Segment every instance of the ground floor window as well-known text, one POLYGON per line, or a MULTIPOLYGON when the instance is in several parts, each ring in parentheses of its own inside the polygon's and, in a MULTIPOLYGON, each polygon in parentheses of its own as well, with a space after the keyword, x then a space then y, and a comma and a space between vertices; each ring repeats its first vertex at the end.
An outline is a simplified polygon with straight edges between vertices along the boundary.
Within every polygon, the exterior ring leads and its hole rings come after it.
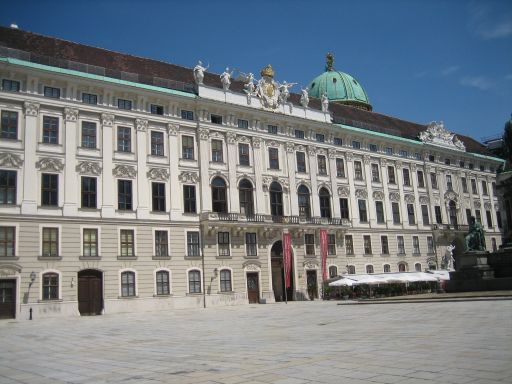
POLYGON ((131 271, 126 271, 121 274, 121 296, 124 297, 132 297, 136 295, 135 286, 135 273, 131 271))
POLYGON ((227 269, 224 269, 220 271, 220 288, 221 292, 231 292, 232 290, 231 275, 231 271, 227 269))
POLYGON ((157 271, 156 276, 156 281, 157 295, 169 295, 170 293, 169 276, 169 272, 167 271, 157 271))
POLYGON ((199 270, 192 270, 188 272, 189 284, 189 293, 201 293, 201 274, 199 270))
POLYGON ((56 273, 44 273, 42 279, 42 300, 55 300, 59 299, 59 275, 56 273))

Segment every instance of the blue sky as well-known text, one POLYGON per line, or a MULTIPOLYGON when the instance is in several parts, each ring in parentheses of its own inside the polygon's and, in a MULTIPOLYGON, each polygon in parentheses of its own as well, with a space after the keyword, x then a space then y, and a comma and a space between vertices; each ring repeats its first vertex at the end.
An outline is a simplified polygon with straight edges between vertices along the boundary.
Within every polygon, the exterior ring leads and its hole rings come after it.
POLYGON ((324 70, 325 54, 330 51, 335 55, 335 68, 353 75, 366 89, 375 111, 419 123, 442 120, 448 130, 469 135, 477 139, 502 133, 505 122, 512 112, 512 1, 418 1, 414 0, 372 1, 222 1, 42 1, 19 0, 3 2, 0 22, 3 26, 15 21, 21 29, 109 49, 192 67, 199 59, 210 64, 210 70, 219 73, 227 66, 256 74, 270 62, 276 71, 276 79, 305 85, 324 70))

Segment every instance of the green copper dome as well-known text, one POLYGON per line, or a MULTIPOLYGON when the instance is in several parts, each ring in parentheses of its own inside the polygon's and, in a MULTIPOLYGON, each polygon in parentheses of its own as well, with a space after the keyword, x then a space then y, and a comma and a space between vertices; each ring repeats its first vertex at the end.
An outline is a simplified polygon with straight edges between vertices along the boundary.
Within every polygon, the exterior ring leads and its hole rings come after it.
POLYGON ((350 105, 362 109, 371 111, 372 107, 367 94, 359 82, 350 75, 343 72, 337 71, 333 68, 333 55, 329 53, 327 57, 326 71, 313 79, 308 85, 309 95, 316 98, 320 98, 325 92, 330 102, 350 105))

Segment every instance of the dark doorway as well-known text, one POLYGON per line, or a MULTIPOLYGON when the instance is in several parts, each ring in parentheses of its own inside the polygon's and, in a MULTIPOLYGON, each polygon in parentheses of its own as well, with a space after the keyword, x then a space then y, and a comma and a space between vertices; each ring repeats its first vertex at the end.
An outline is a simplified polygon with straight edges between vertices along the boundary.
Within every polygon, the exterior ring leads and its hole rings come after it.
POLYGON ((256 272, 249 272, 251 273, 247 273, 247 281, 248 299, 250 304, 260 303, 259 302, 259 284, 258 273, 256 272))
MULTIPOLYGON (((283 245, 281 240, 274 243, 271 249, 271 258, 272 278, 272 282, 275 299, 276 302, 285 301, 285 283, 284 274, 283 251, 283 245)), ((293 262, 293 253, 292 253, 290 270, 291 276, 291 282, 290 287, 286 290, 287 300, 290 301, 294 299, 294 288, 293 269, 294 271, 293 262)))
POLYGON ((16 280, 0 280, 0 319, 15 318, 16 310, 16 280))
POLYGON ((310 301, 311 300, 318 299, 318 292, 317 275, 317 271, 315 270, 309 270, 306 272, 307 282, 307 288, 310 301))
POLYGON ((102 272, 97 270, 84 270, 79 272, 78 273, 78 302, 80 314, 84 316, 89 315, 100 315, 103 309, 103 301, 102 272))

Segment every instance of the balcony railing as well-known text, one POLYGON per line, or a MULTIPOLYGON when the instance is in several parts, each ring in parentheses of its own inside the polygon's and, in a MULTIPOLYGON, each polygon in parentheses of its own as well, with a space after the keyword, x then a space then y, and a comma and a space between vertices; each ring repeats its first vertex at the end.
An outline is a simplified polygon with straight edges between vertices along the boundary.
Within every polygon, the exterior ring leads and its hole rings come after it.
POLYGON ((300 216, 292 215, 288 216, 282 215, 269 215, 257 214, 245 215, 237 213, 223 213, 209 212, 202 215, 203 220, 213 221, 232 222, 270 223, 289 225, 306 225, 308 224, 322 226, 350 226, 350 222, 348 219, 320 217, 300 216))
POLYGON ((453 224, 432 224, 432 229, 435 230, 440 230, 442 229, 447 230, 464 231, 468 231, 469 229, 469 225, 453 224))

